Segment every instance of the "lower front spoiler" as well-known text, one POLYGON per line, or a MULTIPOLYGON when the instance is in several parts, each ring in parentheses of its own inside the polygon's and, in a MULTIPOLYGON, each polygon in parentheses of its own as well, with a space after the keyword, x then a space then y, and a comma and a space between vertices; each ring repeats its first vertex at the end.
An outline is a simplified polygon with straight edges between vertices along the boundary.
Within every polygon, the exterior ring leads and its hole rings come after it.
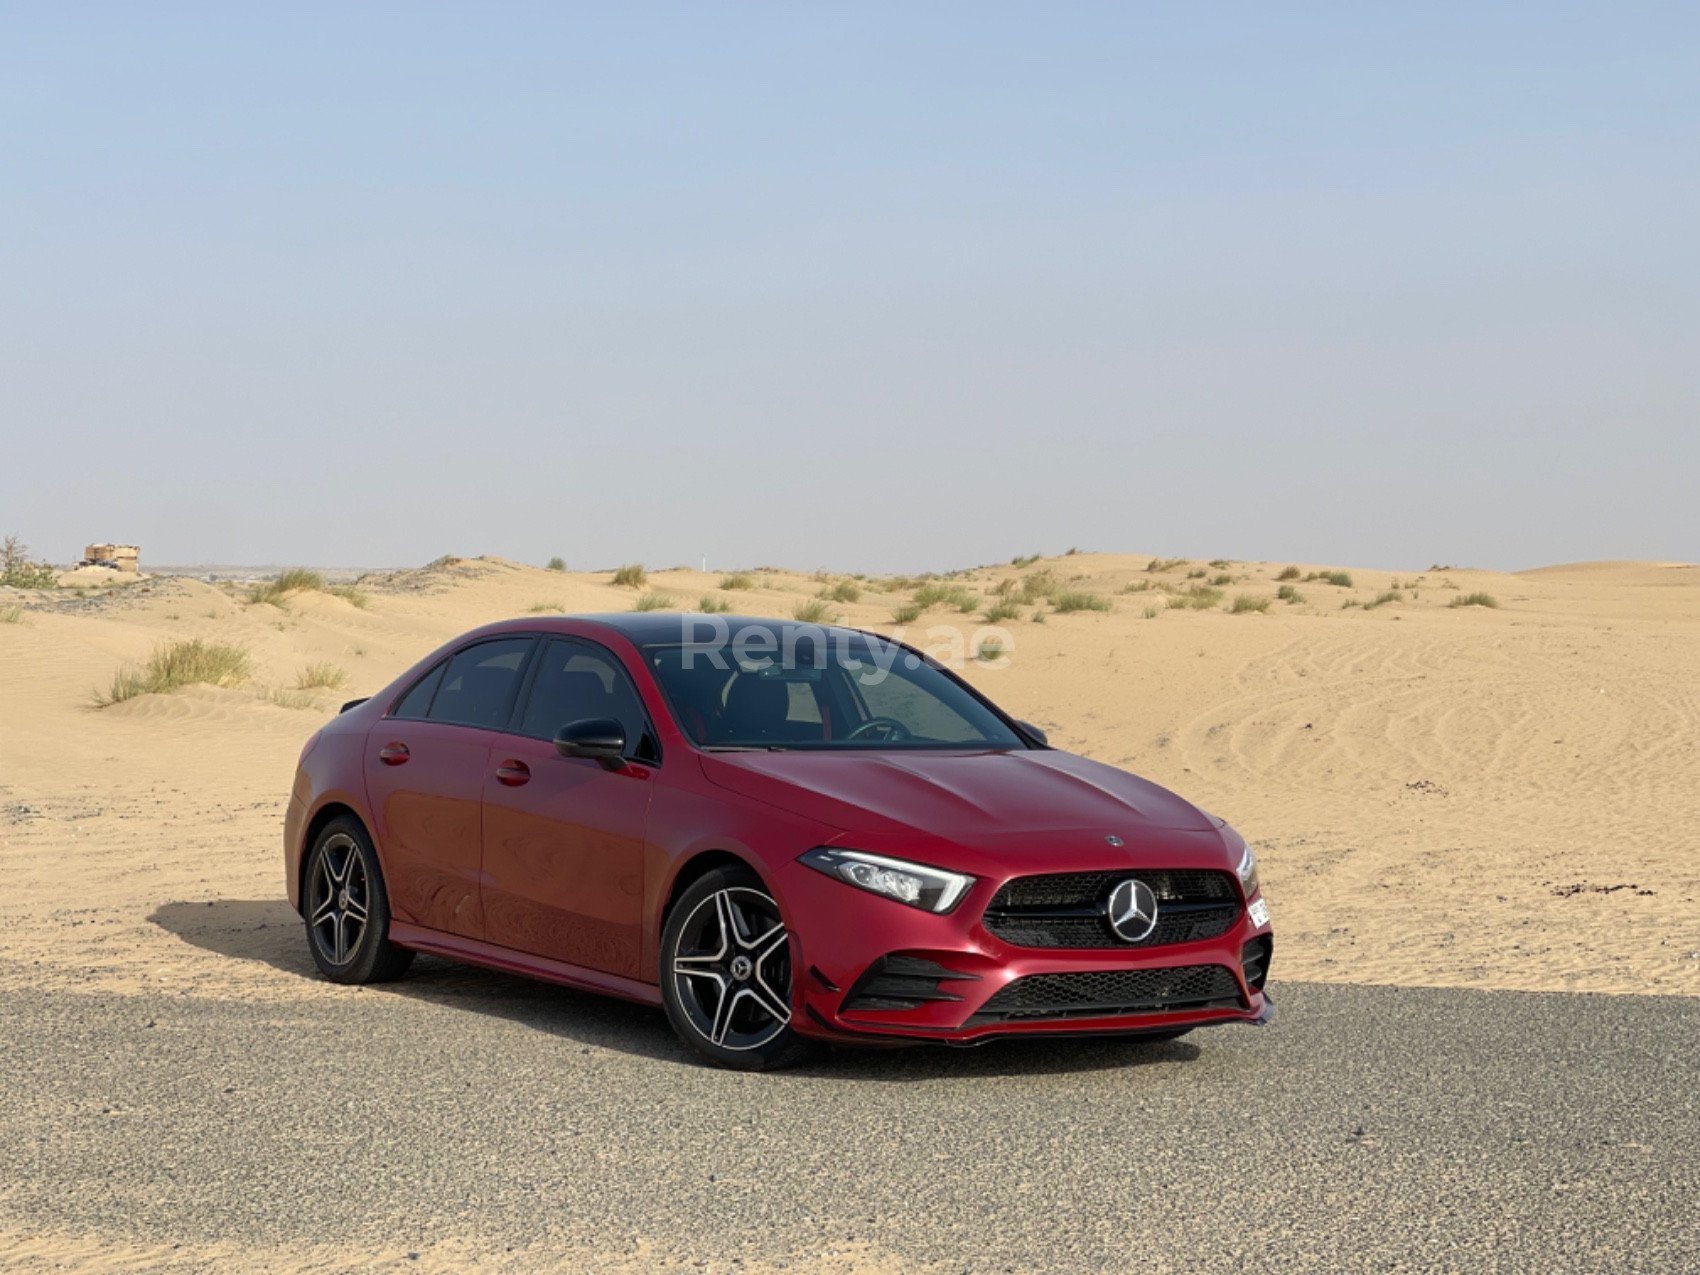
POLYGON ((1257 1027, 1268 1025, 1274 1017, 1273 1001, 1266 989, 1261 994, 1262 1005, 1255 1015, 1244 1013, 1216 1013, 1207 1015, 1164 1015, 1162 1022, 1128 1018, 1113 1026, 1104 1020, 1083 1020, 1079 1027, 1059 1019, 1020 1025, 991 1025, 954 1033, 912 1031, 898 1027, 891 1030, 872 1030, 829 1020, 812 1005, 805 1007, 810 1027, 804 1034, 821 1039, 838 1040, 867 1045, 904 1046, 922 1044, 946 1045, 955 1048, 971 1048, 996 1040, 1080 1038, 1135 1038, 1211 1026, 1239 1025, 1257 1027))

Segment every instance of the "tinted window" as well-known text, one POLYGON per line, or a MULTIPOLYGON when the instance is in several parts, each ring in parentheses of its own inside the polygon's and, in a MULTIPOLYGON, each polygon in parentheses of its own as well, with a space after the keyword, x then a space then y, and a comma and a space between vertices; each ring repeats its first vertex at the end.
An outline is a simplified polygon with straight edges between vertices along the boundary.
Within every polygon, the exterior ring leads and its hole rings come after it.
POLYGON ((448 661, 444 661, 436 666, 415 684, 395 707, 391 716, 402 718, 424 718, 448 661))
POLYGON ((553 739, 560 728, 570 722, 593 718, 612 718, 622 723, 631 754, 647 731, 647 721, 635 688, 612 655, 591 644, 553 638, 544 649, 520 726, 521 733, 540 739, 553 739))
POLYGON ((455 655, 449 662, 428 715, 431 720, 495 729, 506 725, 521 669, 534 640, 528 637, 492 641, 478 644, 455 655))
POLYGON ((655 644, 643 650, 681 727, 699 746, 738 748, 1020 748, 1024 743, 991 709, 956 681, 911 653, 871 635, 837 633, 818 641, 792 637, 798 626, 748 624, 744 633, 761 628, 771 639, 762 643, 655 644))

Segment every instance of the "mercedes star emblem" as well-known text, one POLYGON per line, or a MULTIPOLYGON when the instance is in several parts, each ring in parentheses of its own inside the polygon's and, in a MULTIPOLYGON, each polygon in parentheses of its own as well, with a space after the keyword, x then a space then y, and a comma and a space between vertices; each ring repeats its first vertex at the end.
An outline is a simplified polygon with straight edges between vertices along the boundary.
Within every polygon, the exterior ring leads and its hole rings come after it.
POLYGON ((1108 919, 1112 929, 1118 937, 1130 943, 1140 942, 1151 934, 1156 925, 1158 917, 1158 902, 1154 891, 1144 881, 1129 878, 1119 882, 1114 888, 1108 901, 1108 919))

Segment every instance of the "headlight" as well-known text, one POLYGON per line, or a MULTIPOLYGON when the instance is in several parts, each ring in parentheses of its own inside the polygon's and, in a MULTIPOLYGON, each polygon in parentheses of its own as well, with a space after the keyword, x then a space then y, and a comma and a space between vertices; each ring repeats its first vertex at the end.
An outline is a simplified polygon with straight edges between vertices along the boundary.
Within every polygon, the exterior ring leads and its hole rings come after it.
POLYGON ((1249 900, 1259 889, 1259 879, 1255 854, 1251 847, 1247 844, 1237 869, 1237 875, 1242 885, 1244 896, 1249 900))
POLYGON ((801 856, 800 862, 816 870, 867 891, 934 913, 946 913, 964 896, 976 878, 965 875, 856 850, 818 846, 801 856))

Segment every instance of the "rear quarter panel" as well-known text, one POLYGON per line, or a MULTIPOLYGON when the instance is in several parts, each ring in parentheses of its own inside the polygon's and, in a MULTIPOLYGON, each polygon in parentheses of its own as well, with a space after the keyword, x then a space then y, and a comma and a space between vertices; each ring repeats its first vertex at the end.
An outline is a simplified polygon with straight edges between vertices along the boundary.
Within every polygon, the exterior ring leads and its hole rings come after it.
MULTIPOLYGON (((289 902, 298 913, 301 907, 301 875, 310 832, 319 816, 328 807, 335 805, 350 808, 369 830, 373 828, 361 764, 369 723, 355 717, 361 710, 355 710, 328 723, 298 763, 285 820, 285 873, 289 902)), ((384 859, 383 848, 375 838, 381 866, 384 859)))

